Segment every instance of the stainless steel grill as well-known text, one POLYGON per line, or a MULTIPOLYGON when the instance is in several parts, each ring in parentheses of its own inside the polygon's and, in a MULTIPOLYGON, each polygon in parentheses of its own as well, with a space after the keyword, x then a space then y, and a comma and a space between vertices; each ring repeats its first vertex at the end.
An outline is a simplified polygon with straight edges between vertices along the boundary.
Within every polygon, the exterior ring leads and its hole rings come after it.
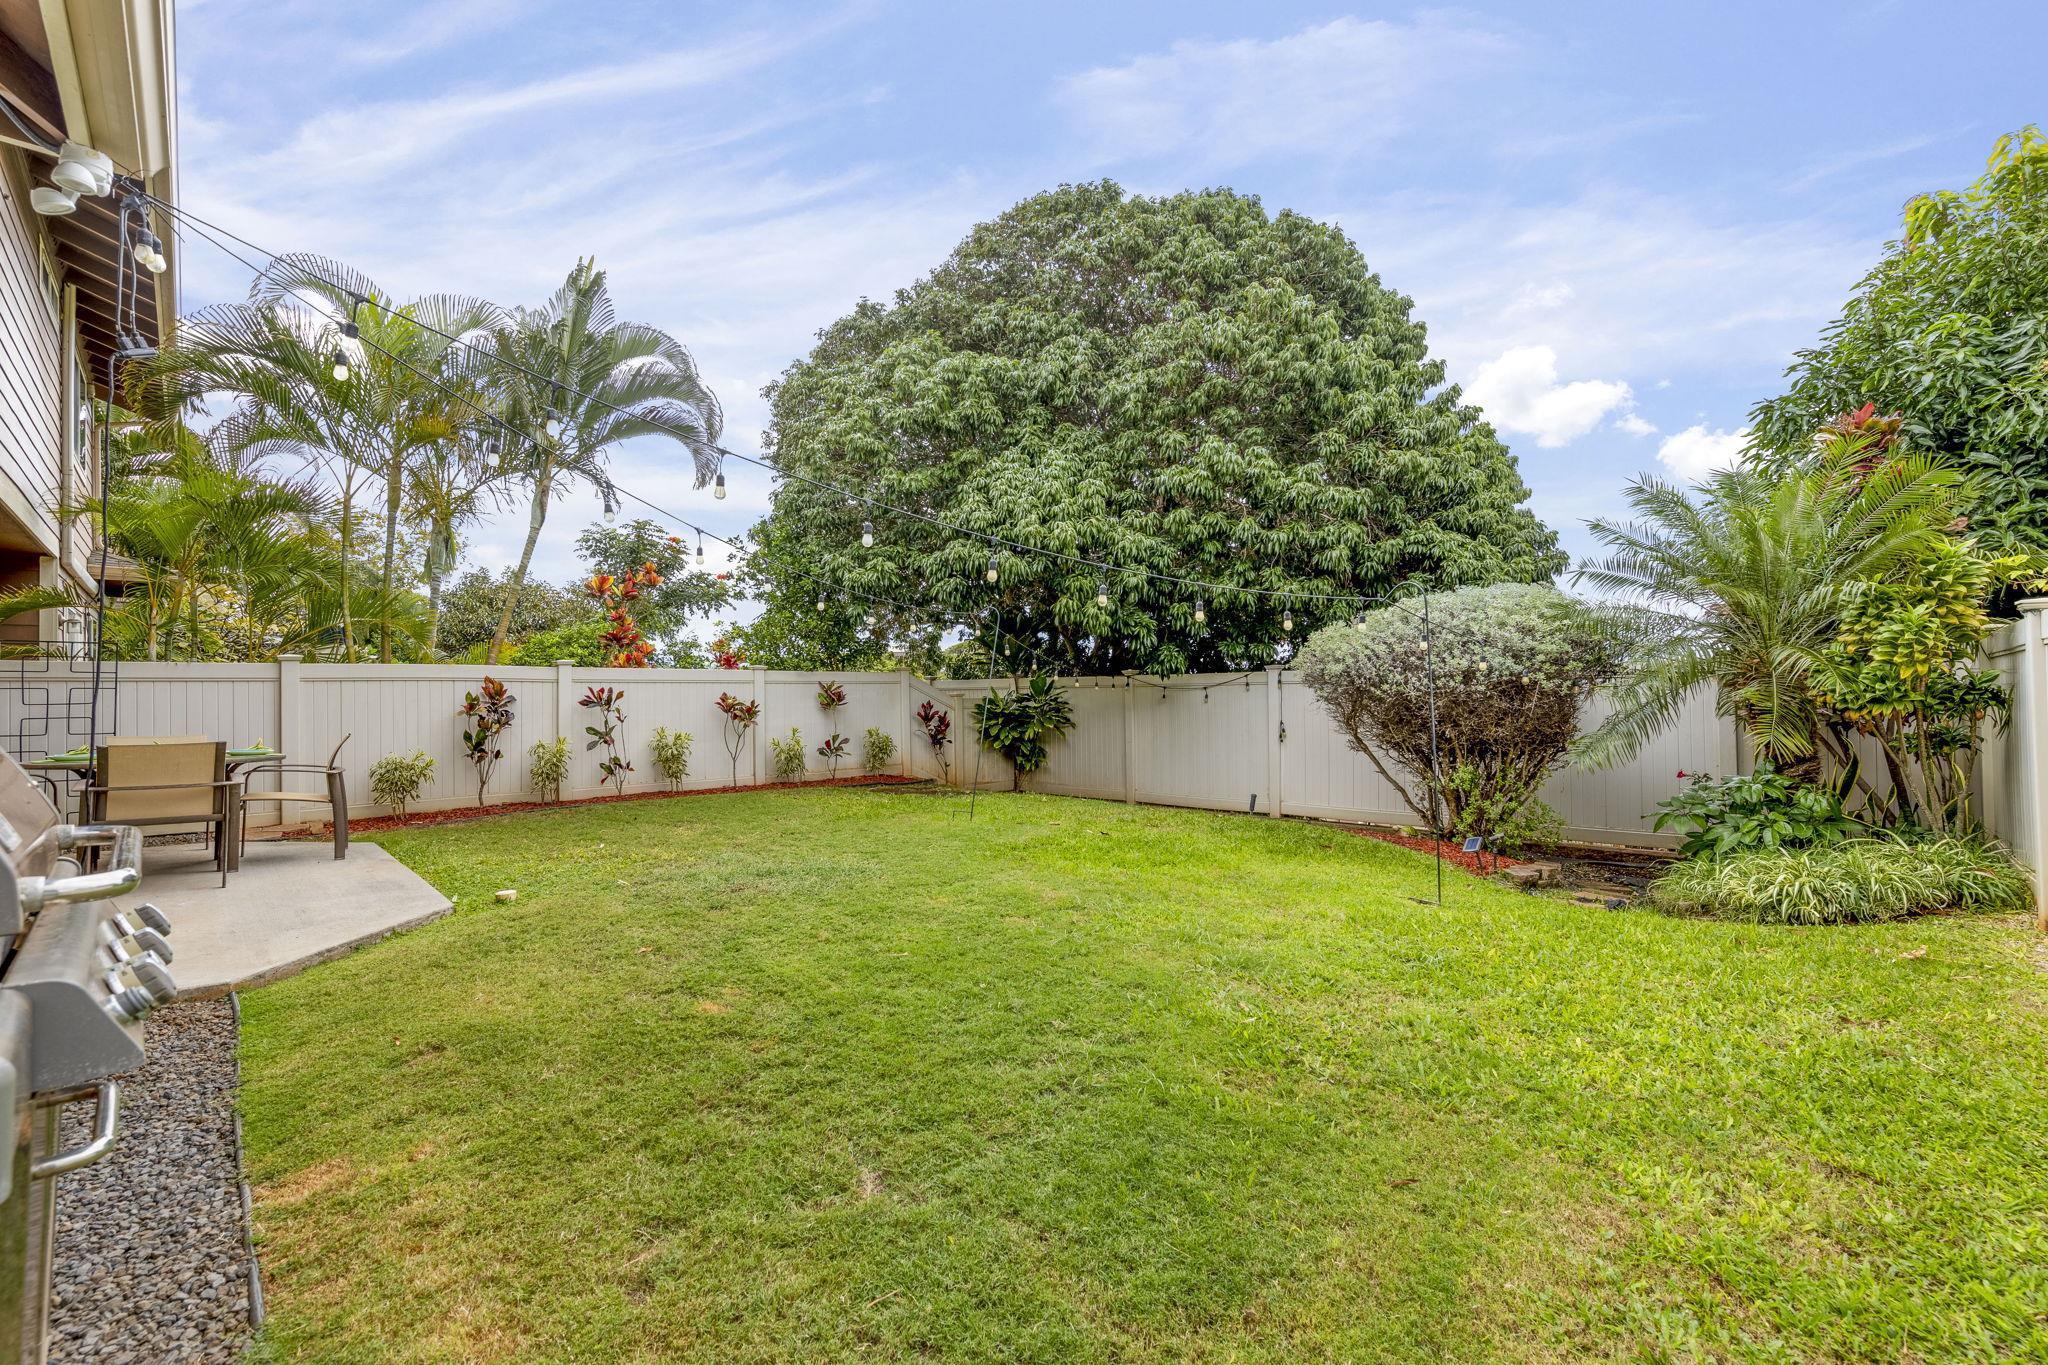
POLYGON ((36 782, 12 759, 0 753, 0 1115, 10 1120, 0 1174, 0 1360, 43 1361, 46 1351, 53 1219, 58 1178, 104 1157, 117 1139, 119 1076, 142 1064, 142 1017, 174 996, 167 920, 150 904, 119 912, 106 901, 140 886, 141 834, 136 827, 65 825, 36 782), (58 1150, 58 1120, 64 1105, 91 1101, 97 1110, 91 1139, 71 1150, 58 1150))

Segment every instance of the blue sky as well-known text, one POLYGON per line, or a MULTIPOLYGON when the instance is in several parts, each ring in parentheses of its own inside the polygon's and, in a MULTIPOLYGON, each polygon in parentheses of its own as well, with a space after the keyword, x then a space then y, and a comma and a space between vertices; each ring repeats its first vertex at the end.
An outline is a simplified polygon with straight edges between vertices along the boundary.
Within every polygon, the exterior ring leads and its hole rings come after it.
MULTIPOLYGON (((1974 178, 1996 134, 2042 116, 2039 69, 2048 16, 2042 4, 1597 4, 1430 9, 1188 3, 733 5, 446 0, 439 4, 180 0, 183 202, 263 245, 347 259, 399 296, 453 290, 511 303, 542 301, 581 254, 596 255, 626 316, 666 328, 691 347, 728 413, 728 445, 753 452, 766 414, 758 391, 861 295, 885 298, 936 264, 976 221, 1059 182, 1108 177, 1148 194, 1221 184, 1343 226, 1387 284, 1412 296, 1437 352, 1514 448, 1538 509, 1576 556, 1589 548, 1582 519, 1616 509, 1621 484, 1642 469, 1694 474, 1733 452, 1749 404, 1771 393, 1794 348, 1810 343, 1891 236, 1907 196, 1974 178)), ((715 531, 740 532, 767 506, 765 477, 737 468, 729 501, 695 491, 671 447, 656 442, 621 453, 620 482, 715 531)), ((247 274, 198 241, 182 245, 185 307, 240 296, 247 274)), ((536 566, 555 580, 573 573, 573 536, 596 516, 595 498, 579 494, 551 518, 536 566)), ((515 509, 473 535, 472 559, 495 567, 515 556, 524 513, 515 509)))

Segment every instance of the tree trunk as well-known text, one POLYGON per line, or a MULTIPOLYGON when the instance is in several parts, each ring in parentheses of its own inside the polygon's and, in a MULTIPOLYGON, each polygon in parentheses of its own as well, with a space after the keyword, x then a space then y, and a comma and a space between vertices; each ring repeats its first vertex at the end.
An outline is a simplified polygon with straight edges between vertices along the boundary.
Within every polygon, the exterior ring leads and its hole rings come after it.
POLYGON ((428 580, 429 608, 427 642, 427 654, 430 659, 438 655, 438 631, 441 608, 440 602, 443 580, 443 576, 436 575, 428 580))
POLYGON ((381 576, 382 597, 379 626, 379 661, 388 664, 393 661, 390 630, 397 530, 403 490, 401 458, 395 449, 384 474, 387 486, 381 576))
POLYGON ((340 551, 338 571, 338 590, 344 648, 344 662, 356 662, 356 646, 353 628, 350 572, 353 498, 352 478, 344 483, 340 509, 340 551))
POLYGON ((494 665, 498 663, 507 639, 511 617, 546 517, 552 470, 545 468, 536 481, 528 531, 518 564, 506 583, 499 622, 487 654, 487 662, 494 665))

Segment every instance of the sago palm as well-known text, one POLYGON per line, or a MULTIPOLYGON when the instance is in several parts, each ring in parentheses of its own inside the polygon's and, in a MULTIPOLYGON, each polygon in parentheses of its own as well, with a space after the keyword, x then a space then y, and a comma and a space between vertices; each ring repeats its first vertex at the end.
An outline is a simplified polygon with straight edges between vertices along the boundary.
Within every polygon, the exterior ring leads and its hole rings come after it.
POLYGON ((1876 459, 1866 440, 1835 437, 1805 465, 1781 477, 1750 467, 1714 474, 1693 492, 1646 475, 1627 488, 1632 521, 1593 520, 1588 528, 1609 553, 1575 570, 1574 582, 1641 609, 1642 633, 1627 671, 1611 691, 1612 713, 1573 749, 1577 760, 1600 767, 1627 759, 1670 723, 1695 688, 1716 686, 1720 711, 1739 721, 1759 754, 1790 770, 1811 771, 1819 764, 1825 732, 1809 680, 1815 661, 1835 638, 1845 598, 1858 584, 1886 580, 1914 561, 1953 521, 1962 479, 1951 467, 1927 455, 1876 459))
POLYGON ((519 311, 491 332, 488 352, 498 413, 508 430, 507 472, 530 492, 529 527, 517 564, 506 581, 499 622, 487 658, 496 663, 505 645, 512 610, 529 569, 554 494, 579 481, 596 485, 609 506, 613 496, 608 471, 609 450, 619 443, 640 436, 665 436, 680 442, 693 458, 698 487, 716 472, 723 414, 686 348, 654 327, 618 321, 603 273, 583 259, 545 307, 519 311))

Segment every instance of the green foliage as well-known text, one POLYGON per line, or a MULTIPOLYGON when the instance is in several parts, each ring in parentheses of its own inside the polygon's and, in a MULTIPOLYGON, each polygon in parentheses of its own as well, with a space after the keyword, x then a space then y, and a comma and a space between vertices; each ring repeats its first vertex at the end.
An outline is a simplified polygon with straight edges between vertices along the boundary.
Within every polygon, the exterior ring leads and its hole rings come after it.
POLYGON ((653 521, 637 519, 618 527, 601 523, 586 528, 575 544, 589 576, 608 575, 623 581, 651 563, 661 580, 653 586, 641 584, 631 610, 642 632, 666 646, 678 642, 691 616, 723 610, 733 603, 733 593, 725 579, 694 567, 694 547, 653 521))
POLYGON ((497 747, 498 737, 513 723, 515 698, 500 681, 486 675, 478 692, 468 692, 458 714, 467 720, 462 735, 465 752, 475 771, 479 806, 483 804, 488 781, 503 751, 497 747))
POLYGON ((864 733, 861 751, 861 766, 868 775, 878 775, 886 769, 895 755, 896 748, 894 739, 888 732, 878 727, 868 727, 864 733))
POLYGON ((371 796, 377 803, 393 807, 397 816, 404 819, 409 803, 416 801, 434 774, 437 760, 418 749, 409 754, 390 754, 379 759, 370 766, 369 777, 371 796))
MULTIPOLYGON (((510 582, 508 576, 500 578, 483 569, 471 569, 443 591, 440 600, 439 639, 443 651, 460 656, 473 647, 487 645, 497 625, 498 614, 510 582)), ((600 634, 603 628, 600 613, 584 594, 542 582, 522 580, 517 586, 508 638, 524 641, 574 625, 595 623, 600 634)), ((573 652, 545 660, 550 664, 562 657, 581 659, 573 652)))
POLYGON ((1849 756, 1827 731, 1811 679, 1817 660, 1833 646, 1845 606, 1861 585, 1894 580, 1938 546, 1953 521, 1961 482, 1956 469, 1932 457, 1886 453, 1878 432, 1830 428, 1809 460, 1783 473, 1751 466, 1714 474, 1692 492, 1647 475, 1628 486, 1631 522, 1595 519, 1588 526, 1608 556, 1580 566, 1573 578, 1636 609, 1640 632, 1623 675, 1610 692, 1610 716, 1574 748, 1576 757, 1595 767, 1625 760, 1666 727, 1697 688, 1713 686, 1721 712, 1738 720, 1761 755, 1788 771, 1809 774, 1820 765, 1824 744, 1839 762, 1849 756))
POLYGON ((1619 652, 1611 623, 1596 611, 1550 587, 1523 584, 1498 584, 1428 597, 1430 649, 1424 650, 1423 602, 1417 598, 1365 612, 1357 625, 1333 625, 1320 630, 1304 645, 1296 665, 1348 739, 1400 793, 1409 808, 1431 829, 1498 834, 1531 818, 1529 839, 1545 824, 1530 803, 1578 730, 1580 708, 1593 688, 1612 674, 1619 652), (1432 727, 1437 735, 1443 808, 1433 811, 1428 788, 1432 727), (1455 787, 1450 778, 1462 768, 1468 775, 1455 787), (1436 696, 1432 725, 1431 680, 1436 696))
POLYGON ((1468 583, 1547 579, 1563 565, 1552 534, 1532 516, 1512 457, 1429 356, 1423 327, 1338 229, 1223 189, 1147 199, 1105 182, 1043 192, 973 230, 945 262, 886 304, 864 303, 823 331, 817 345, 773 386, 769 452, 785 477, 769 517, 754 530, 780 631, 807 642, 844 641, 865 608, 856 600, 816 604, 819 584, 936 608, 878 619, 877 632, 908 642, 1001 610, 1005 671, 1031 667, 1022 648, 1043 651, 1079 673, 1176 672, 1273 660, 1286 602, 1236 592, 1212 595, 1206 628, 1193 622, 1194 594, 1135 576, 1108 581, 1109 607, 1097 606, 1098 573, 1035 555, 1000 554, 996 588, 983 582, 987 546, 946 529, 866 510, 803 482, 815 477, 985 533, 1155 571, 1305 594, 1290 605, 1304 631, 1344 612, 1306 593, 1379 594, 1415 576, 1468 583), (860 547, 862 520, 877 523, 876 546, 860 547))
POLYGON ((1458 840, 1475 836, 1482 838, 1487 848, 1510 855, 1551 847, 1563 840, 1565 825, 1561 816, 1539 798, 1540 782, 1519 784, 1490 779, 1486 772, 1469 764, 1461 764, 1449 773, 1444 784, 1448 804, 1456 811, 1449 832, 1458 840))
POLYGON ((1792 849, 1840 841, 1853 835, 1858 827, 1844 812, 1841 797, 1833 790, 1785 776, 1765 760, 1750 774, 1716 778, 1697 773, 1680 793, 1660 803, 1654 828, 1661 831, 1676 827, 1685 834, 1680 851, 1688 857, 1718 858, 1759 849, 1792 849))
POLYGON ((769 737, 768 742, 771 753, 771 769, 775 780, 779 782, 796 782, 804 777, 807 765, 804 742, 800 730, 793 726, 787 738, 769 737))
POLYGON ((611 654, 604 638, 608 626, 603 620, 584 620, 540 632, 521 642, 506 653, 505 662, 510 665, 544 667, 552 666, 565 659, 581 667, 603 667, 611 654))
POLYGON ((816 753, 827 760, 828 778, 836 778, 837 765, 845 758, 850 748, 850 741, 848 737, 835 732, 817 746, 816 753))
POLYGON ((556 802, 560 801, 561 789, 569 774, 570 756, 567 736, 559 736, 551 740, 538 740, 529 749, 529 783, 535 794, 545 801, 556 802))
POLYGON ((1070 702, 1051 677, 1041 675, 1030 678, 1026 685, 1007 692, 993 690, 976 704, 974 713, 981 742, 1006 758, 1021 777, 1036 771, 1047 761, 1048 741, 1072 730, 1074 723, 1070 702))
POLYGON ((759 723, 762 708, 758 701, 744 699, 722 691, 714 703, 724 719, 724 740, 731 763, 731 782, 737 786, 737 761, 750 733, 759 723))
POLYGON ((1801 351, 1789 371, 1789 391, 1758 406, 1751 416, 1756 441, 1780 461, 1801 460, 1812 432, 1830 417, 1870 403, 1901 414, 1900 437, 1906 449, 1953 454, 1982 480, 1967 509, 1990 543, 2048 546, 2048 328, 2041 323, 2048 314, 2048 139, 2031 126, 1998 138, 1985 174, 1967 189, 1921 195, 1906 206, 1905 227, 1813 349, 1801 351))
POLYGON ((658 725, 653 732, 650 744, 655 769, 675 790, 688 775, 693 738, 689 732, 673 731, 658 725))
POLYGON ((1816 925, 1892 920, 1916 915, 1967 912, 2015 914, 2032 906, 2031 876, 2001 849, 1966 837, 1946 835, 1922 840, 1896 838, 1852 839, 1791 850, 1753 850, 1718 859, 1690 859, 1675 864, 1651 889, 1652 903, 1671 912, 1768 923, 1816 925))

